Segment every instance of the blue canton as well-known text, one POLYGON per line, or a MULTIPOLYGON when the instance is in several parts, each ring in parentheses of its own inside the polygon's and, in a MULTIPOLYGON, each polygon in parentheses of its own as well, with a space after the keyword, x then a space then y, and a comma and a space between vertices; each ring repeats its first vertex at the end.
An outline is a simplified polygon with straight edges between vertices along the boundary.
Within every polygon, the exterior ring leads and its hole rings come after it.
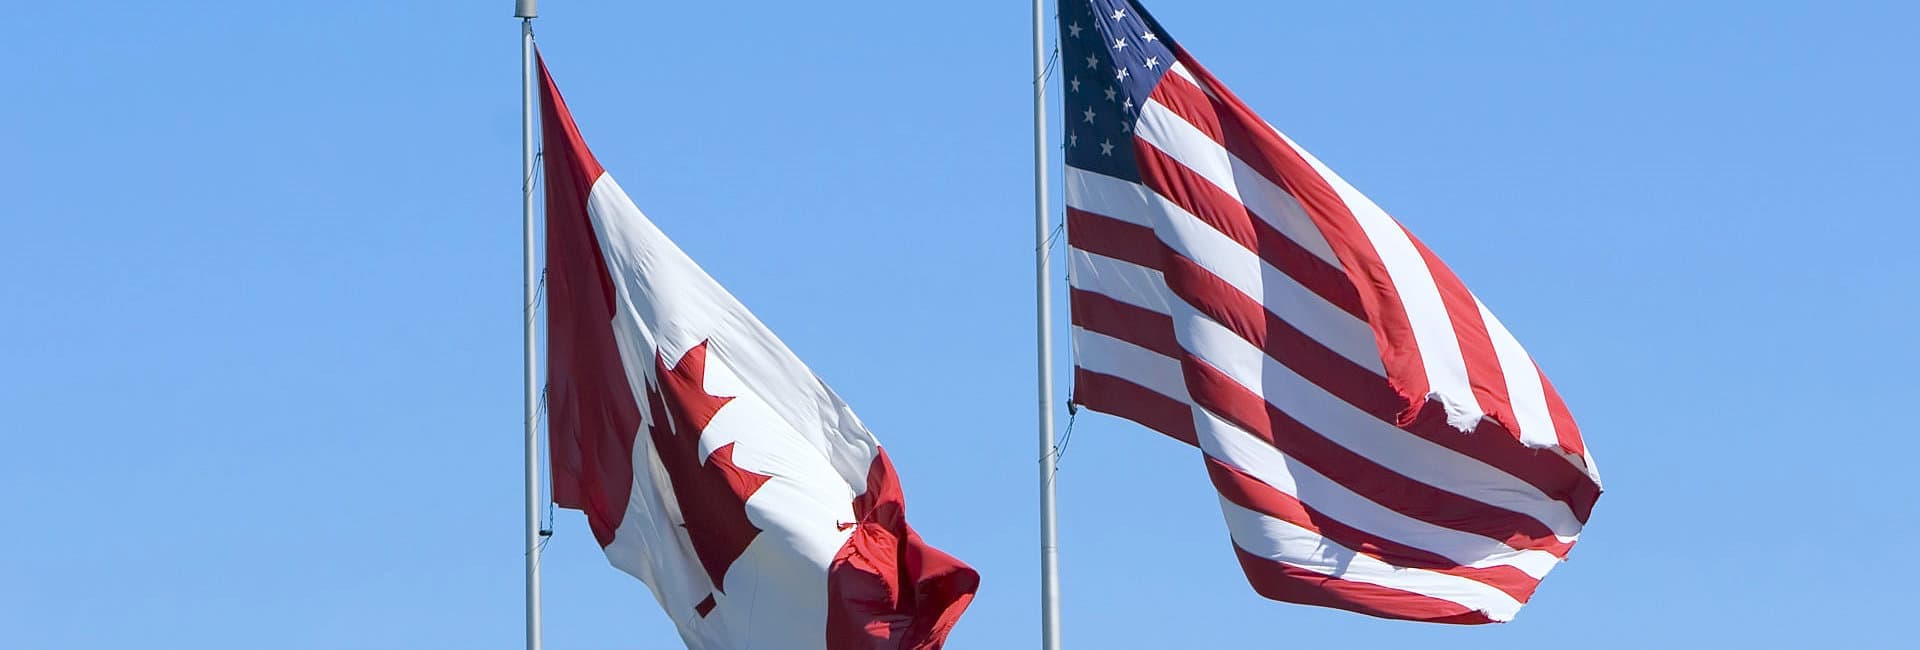
POLYGON ((1139 111, 1175 60, 1174 53, 1150 16, 1128 0, 1059 0, 1060 58, 1058 70, 1065 100, 1065 159, 1069 166, 1134 182, 1141 181, 1132 142, 1139 111))

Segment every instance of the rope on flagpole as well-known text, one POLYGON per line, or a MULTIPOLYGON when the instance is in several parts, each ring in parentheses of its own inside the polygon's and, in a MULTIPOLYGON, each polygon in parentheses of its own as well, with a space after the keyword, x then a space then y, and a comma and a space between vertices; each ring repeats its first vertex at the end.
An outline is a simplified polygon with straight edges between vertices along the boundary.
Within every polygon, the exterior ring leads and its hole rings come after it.
POLYGON ((1053 452, 1054 462, 1053 472, 1057 476, 1062 466, 1067 449, 1071 441, 1077 417, 1078 408, 1069 401, 1069 421, 1057 443, 1053 452))

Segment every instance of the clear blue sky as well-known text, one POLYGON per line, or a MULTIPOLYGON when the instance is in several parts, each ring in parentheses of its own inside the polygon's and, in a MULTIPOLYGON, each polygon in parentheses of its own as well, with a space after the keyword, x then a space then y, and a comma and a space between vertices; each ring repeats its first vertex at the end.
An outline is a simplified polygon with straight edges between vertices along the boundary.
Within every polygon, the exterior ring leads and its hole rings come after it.
MULTIPOLYGON (((1514 624, 1489 628, 1426 627, 1262 601, 1241 579, 1197 452, 1115 419, 1080 417, 1062 473, 1066 637, 1073 648, 1276 647, 1779 647, 1900 646, 1918 572, 1905 557, 1920 528, 1914 485, 1916 208, 1920 163, 1914 3, 1850 1, 1533 3, 1163 0, 1151 6, 1169 30, 1255 107, 1388 208, 1450 262, 1532 350, 1570 401, 1610 487, 1581 545, 1514 624)), ((0 559, 0 644, 10 648, 513 648, 520 642, 518 32, 507 2, 187 2, 29 2, 8 10, 6 101, 0 103, 4 236, 0 238, 0 478, 7 552, 0 559)), ((902 467, 914 525, 983 572, 984 587, 951 642, 954 649, 1032 648, 1037 637, 1026 4, 545 1, 538 33, 591 145, 642 207, 851 401, 902 467)), ((578 513, 561 511, 547 557, 548 638, 552 648, 672 648, 678 640, 641 584, 607 566, 578 513)))

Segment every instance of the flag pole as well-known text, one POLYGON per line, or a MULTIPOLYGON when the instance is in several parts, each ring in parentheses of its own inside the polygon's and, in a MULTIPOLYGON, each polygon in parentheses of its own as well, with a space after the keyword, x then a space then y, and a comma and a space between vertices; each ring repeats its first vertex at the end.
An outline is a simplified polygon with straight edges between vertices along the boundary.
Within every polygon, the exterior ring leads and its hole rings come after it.
POLYGON ((537 409, 538 389, 535 329, 537 273, 534 246, 534 53, 533 21, 537 14, 537 0, 516 0, 515 16, 521 20, 523 253, 523 367, 525 531, 525 629, 527 650, 540 650, 542 633, 539 542, 542 534, 540 523, 540 477, 537 409))
POLYGON ((1056 470, 1052 374, 1050 261, 1046 110, 1047 102, 1044 0, 1033 0, 1032 24, 1034 129, 1034 170, 1036 246, 1037 363, 1040 512, 1042 650, 1059 650, 1061 643, 1059 596, 1055 474, 1056 470))

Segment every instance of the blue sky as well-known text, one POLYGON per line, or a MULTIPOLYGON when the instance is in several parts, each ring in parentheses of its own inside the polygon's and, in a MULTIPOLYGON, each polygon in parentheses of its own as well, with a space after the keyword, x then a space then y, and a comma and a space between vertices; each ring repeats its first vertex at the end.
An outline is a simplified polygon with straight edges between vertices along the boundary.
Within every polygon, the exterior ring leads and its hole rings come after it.
MULTIPOLYGON (((1254 107, 1386 207, 1444 257, 1526 343, 1568 398, 1610 487, 1571 562, 1554 573, 1516 623, 1487 629, 1420 626, 1262 601, 1241 579, 1197 452, 1112 418, 1081 416, 1060 474, 1066 637, 1071 647, 1160 648, 1223 645, 1615 648, 1712 644, 1725 647, 1898 646, 1916 572, 1902 554, 1920 528, 1912 478, 1916 295, 1914 184, 1920 177, 1913 4, 1900 2, 1302 3, 1243 0, 1164 0, 1151 6, 1166 28, 1254 107)), ((0 289, 0 484, 10 550, 0 561, 0 644, 21 648, 514 648, 520 642, 518 52, 510 2, 37 2, 10 9, 8 101, 0 102, 0 186, 7 189, 0 289)), ((1037 637, 1026 15, 1024 3, 675 3, 548 0, 538 34, 590 144, 641 206, 853 403, 902 468, 914 525, 984 574, 980 596, 951 639, 953 648, 1030 648, 1037 637)), ((607 566, 579 514, 561 511, 547 556, 547 637, 552 648, 671 647, 677 639, 640 584, 607 566)))

